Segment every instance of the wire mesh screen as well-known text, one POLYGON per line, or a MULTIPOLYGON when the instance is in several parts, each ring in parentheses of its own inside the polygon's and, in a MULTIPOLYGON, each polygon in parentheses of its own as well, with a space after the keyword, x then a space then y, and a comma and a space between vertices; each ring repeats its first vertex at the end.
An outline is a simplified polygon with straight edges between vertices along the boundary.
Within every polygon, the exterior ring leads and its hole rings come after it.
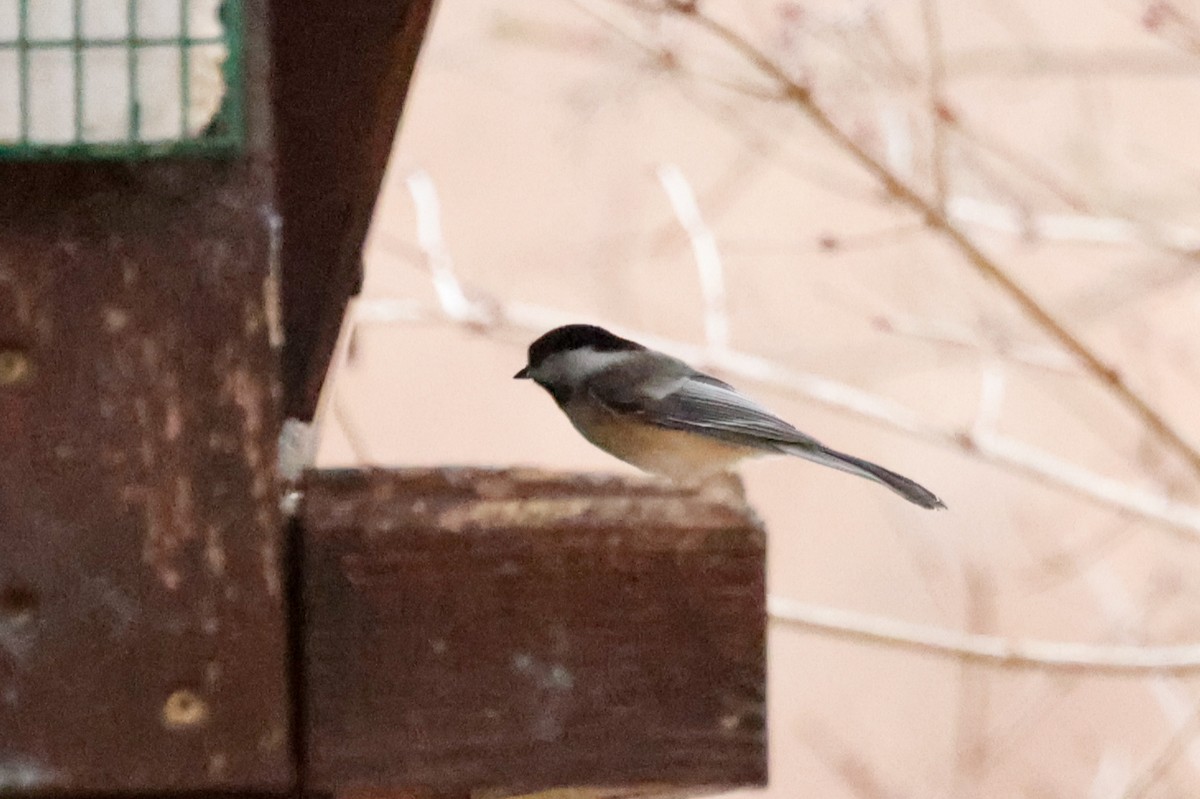
POLYGON ((0 0, 0 159, 73 158, 136 158, 193 152, 218 154, 236 151, 242 142, 241 0, 0 0))

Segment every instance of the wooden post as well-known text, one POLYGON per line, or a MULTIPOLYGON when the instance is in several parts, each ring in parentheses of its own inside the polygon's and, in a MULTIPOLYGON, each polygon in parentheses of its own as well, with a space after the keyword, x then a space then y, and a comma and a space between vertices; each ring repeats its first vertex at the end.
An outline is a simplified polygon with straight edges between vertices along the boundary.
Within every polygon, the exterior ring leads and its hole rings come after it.
POLYGON ((185 159, 136 163, 0 163, 0 585, 0 790, 62 791, 275 790, 293 785, 278 492, 272 477, 280 404, 277 355, 272 349, 272 184, 265 2, 245 1, 248 153, 235 161, 185 159))

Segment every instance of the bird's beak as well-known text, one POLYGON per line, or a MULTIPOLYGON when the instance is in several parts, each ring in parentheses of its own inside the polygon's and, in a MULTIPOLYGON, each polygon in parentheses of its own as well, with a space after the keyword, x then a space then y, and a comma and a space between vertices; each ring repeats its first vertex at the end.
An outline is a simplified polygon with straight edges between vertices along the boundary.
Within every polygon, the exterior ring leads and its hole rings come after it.
POLYGON ((523 368, 514 375, 514 379, 529 379, 528 366, 523 368))

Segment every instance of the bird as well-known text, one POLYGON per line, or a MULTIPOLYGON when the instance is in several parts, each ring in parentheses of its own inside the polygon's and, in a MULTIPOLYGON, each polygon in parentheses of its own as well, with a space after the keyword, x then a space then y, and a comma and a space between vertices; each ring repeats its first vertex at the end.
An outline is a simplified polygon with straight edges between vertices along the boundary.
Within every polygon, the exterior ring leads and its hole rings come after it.
POLYGON ((686 485, 696 485, 750 457, 774 454, 796 456, 880 483, 910 502, 928 510, 946 508, 941 499, 917 482, 873 463, 830 448, 802 432, 722 380, 696 370, 683 361, 591 324, 568 324, 541 335, 528 348, 527 363, 513 378, 531 380, 547 391, 580 434, 598 448, 646 472, 686 485))

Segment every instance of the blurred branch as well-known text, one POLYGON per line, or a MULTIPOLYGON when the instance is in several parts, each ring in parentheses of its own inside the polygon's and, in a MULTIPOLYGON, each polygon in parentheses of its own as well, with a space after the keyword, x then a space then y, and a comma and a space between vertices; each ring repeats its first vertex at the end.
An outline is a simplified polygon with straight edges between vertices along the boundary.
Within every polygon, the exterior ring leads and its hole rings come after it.
MULTIPOLYGON (((1031 476, 1046 484, 1071 491, 1086 499, 1182 532, 1193 542, 1200 539, 1200 508, 1180 503, 1159 492, 1153 492, 1093 472, 995 432, 992 425, 977 424, 970 430, 946 430, 927 422, 899 403, 826 377, 789 368, 758 356, 710 346, 701 347, 605 324, 619 334, 628 335, 653 348, 667 351, 696 365, 750 380, 802 397, 836 411, 848 413, 886 427, 963 451, 973 457, 1031 476)), ((442 289, 435 291, 439 306, 431 308, 418 303, 390 298, 357 298, 348 312, 347 329, 363 320, 383 324, 445 319, 488 335, 516 327, 533 337, 559 325, 578 322, 577 316, 555 309, 503 301, 471 290, 472 301, 450 266, 448 251, 439 224, 425 231, 422 247, 432 280, 443 282, 442 289), (441 264, 434 278, 435 261, 441 264), (471 304, 464 312, 463 301, 471 304)), ((334 383, 349 344, 339 340, 325 394, 334 383)), ((425 191, 415 194, 413 199, 437 198, 432 182, 425 191)))
POLYGON ((1040 163, 1034 158, 1011 147, 998 136, 970 124, 957 109, 947 106, 943 108, 946 125, 965 143, 971 146, 955 150, 959 157, 977 173, 1005 194, 1012 194, 1009 173, 1014 173, 1024 177, 1047 191, 1074 211, 1082 213, 1091 210, 1090 202, 1073 188, 1065 185, 1064 181, 1047 166, 1040 163), (983 155, 1001 161, 1004 171, 1003 175, 992 170, 984 163, 983 155))
POLYGON ((1000 47, 980 47, 957 50, 948 61, 948 68, 957 76, 971 77, 976 76, 1003 77, 1019 80, 1035 77, 1060 76, 1093 78, 1115 75, 1125 78, 1141 76, 1188 76, 1196 74, 1194 61, 1182 55, 1161 52, 1145 47, 1092 47, 1082 50, 1064 52, 1027 45, 1017 50, 1000 47))
POLYGON ((1142 16, 1142 23, 1146 28, 1185 52, 1195 56, 1200 56, 1200 23, 1181 9, 1177 3, 1166 0, 1151 0, 1146 6, 1142 16))
POLYGON ((1157 226, 1153 228, 1126 218, 1081 213, 1031 214, 1014 207, 958 195, 948 202, 947 215, 956 221, 974 225, 1017 237, 1088 244, 1126 244, 1141 242, 1184 256, 1194 257, 1200 249, 1200 230, 1183 226, 1157 226))
MULTIPOLYGON (((656 349, 664 350, 696 365, 771 387, 841 413, 849 414, 889 429, 956 449, 980 460, 1032 478, 1041 484, 1067 491, 1095 503, 1182 533, 1191 543, 1200 540, 1200 508, 1087 469, 1036 448, 991 431, 958 431, 942 429, 923 420, 903 405, 820 375, 795 370, 760 357, 732 350, 714 352, 705 347, 668 339, 600 320, 606 327, 656 349)), ((485 334, 515 329, 534 337, 553 327, 579 321, 578 315, 547 307, 493 300, 494 319, 472 327, 485 334)), ((380 324, 443 320, 454 322, 442 309, 383 298, 362 298, 367 321, 380 324)))
MULTIPOLYGON (((1024 206, 1016 199, 1010 204, 991 203, 966 196, 957 196, 941 207, 954 220, 978 225, 1022 239, 1122 245, 1137 244, 1183 258, 1200 261, 1200 229, 1176 224, 1164 224, 1152 219, 1138 218, 1102 207, 1067 186, 1046 166, 1004 144, 999 138, 972 126, 955 110, 943 105, 941 119, 946 126, 980 151, 1000 160, 1008 171, 1018 173, 1049 192, 1072 209, 1073 213, 1064 214, 1038 213, 1024 206)), ((960 156, 979 175, 994 184, 1002 194, 1014 195, 1006 179, 989 168, 977 154, 965 148, 960 156)))
POLYGON ((1122 794, 1120 799, 1143 799, 1171 766, 1181 757, 1194 738, 1200 731, 1200 704, 1195 704, 1187 721, 1175 730, 1141 771, 1135 774, 1122 794))
POLYGON ((452 318, 465 322, 480 321, 482 317, 479 308, 467 298, 454 272, 453 263, 442 232, 440 205, 433 181, 425 171, 418 169, 408 175, 406 182, 416 210, 418 243, 424 255, 439 302, 444 312, 452 318))
POLYGON ((965 325, 888 310, 877 313, 872 320, 874 327, 882 332, 942 346, 976 352, 982 357, 992 357, 1004 359, 1013 363, 1062 375, 1078 376, 1082 374, 1073 360, 1059 349, 1029 346, 1013 346, 1004 342, 990 341, 985 334, 983 343, 973 328, 965 325))
POLYGON ((657 170, 658 178, 669 198, 676 215, 691 244, 699 276, 704 304, 704 323, 706 340, 710 348, 717 351, 727 350, 730 342, 730 330, 723 269, 714 234, 704 221, 691 186, 677 165, 664 163, 657 170))
MULTIPOLYGON (((957 664, 957 697, 952 725, 953 763, 949 796, 968 796, 975 792, 973 788, 982 783, 992 748, 994 735, 988 711, 992 690, 992 674, 986 673, 972 660, 960 659, 957 664)), ((961 624, 966 634, 977 635, 996 626, 996 606, 998 594, 994 580, 985 563, 965 559, 960 561, 964 604, 961 624)))
POLYGON ((803 739, 809 750, 833 774, 841 778, 843 786, 855 796, 864 799, 894 799, 907 795, 900 792, 881 775, 876 765, 864 754, 857 738, 852 742, 846 740, 838 731, 810 721, 806 726, 812 728, 803 739))
POLYGON ((945 159, 945 125, 949 116, 944 99, 945 71, 942 34, 937 0, 922 0, 922 15, 929 61, 929 74, 927 87, 929 120, 931 127, 930 160, 934 194, 933 203, 940 209, 944 209, 948 192, 945 159))
MULTIPOLYGON (((1086 583, 1102 613, 1110 619, 1119 640, 1132 640, 1134 636, 1130 631, 1145 628, 1145 615, 1137 606, 1120 576, 1110 562, 1101 562, 1086 573, 1086 583)), ((1172 730, 1176 732, 1190 728, 1195 723, 1196 701, 1192 688, 1177 676, 1161 674, 1148 681, 1147 686, 1172 730)), ((1196 745, 1194 737, 1190 737, 1186 752, 1193 773, 1200 773, 1200 745, 1196 745)))
POLYGON ((773 621, 836 638, 882 646, 1010 670, 1035 670, 1083 675, 1141 677, 1151 674, 1200 674, 1200 644, 1158 647, 1094 645, 1004 638, 952 630, 807 603, 778 596, 769 596, 768 613, 773 621))
POLYGON ((730 81, 724 75, 707 73, 685 67, 661 40, 647 36, 641 27, 629 23, 619 16, 606 13, 600 5, 590 0, 567 0, 570 4, 605 28, 650 57, 654 65, 663 70, 683 76, 699 79, 745 96, 755 97, 759 99, 776 101, 781 99, 767 88, 743 82, 730 81))
MULTIPOLYGON (((347 305, 342 326, 330 360, 330 364, 313 416, 313 429, 319 432, 331 416, 339 423, 356 459, 365 463, 374 462, 354 421, 341 405, 339 393, 340 376, 352 359, 358 329, 364 324, 410 322, 430 318, 431 314, 420 304, 410 300, 359 296, 351 298, 347 305)), ((406 181, 416 211, 418 247, 426 265, 439 306, 438 318, 444 316, 463 324, 479 324, 488 317, 485 308, 469 299, 455 273, 452 259, 445 241, 436 186, 427 172, 418 169, 409 174, 406 181)))
POLYGON ((681 18, 691 21, 741 55, 766 76, 775 81, 786 98, 837 146, 880 182, 890 196, 921 215, 928 226, 949 241, 976 271, 991 280, 1041 328, 1082 363, 1085 369, 1140 418, 1147 428, 1184 460, 1200 479, 1200 453, 1150 401, 1127 383, 1122 375, 1068 329, 996 260, 987 255, 946 213, 926 198, 912 185, 900 178, 837 123, 825 108, 816 101, 810 88, 794 81, 784 68, 747 39, 725 24, 703 12, 695 2, 667 2, 664 8, 681 18))

